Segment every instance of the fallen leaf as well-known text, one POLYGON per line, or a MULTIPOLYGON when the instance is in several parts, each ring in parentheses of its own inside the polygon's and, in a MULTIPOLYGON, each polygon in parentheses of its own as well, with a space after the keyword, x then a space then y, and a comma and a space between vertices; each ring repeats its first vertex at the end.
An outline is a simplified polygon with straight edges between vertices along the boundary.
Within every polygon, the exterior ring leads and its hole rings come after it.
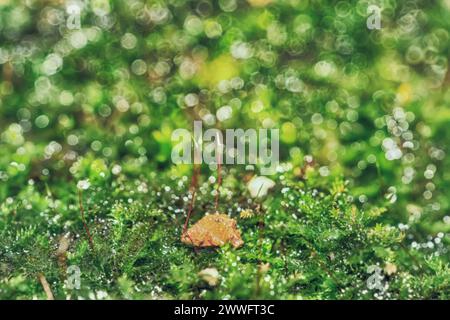
POLYGON ((241 247, 244 243, 241 238, 241 234, 236 225, 236 221, 224 214, 216 214, 207 215, 201 219, 195 224, 181 237, 181 241, 186 244, 192 245, 196 247, 215 247, 222 246, 229 243, 235 248, 241 247))

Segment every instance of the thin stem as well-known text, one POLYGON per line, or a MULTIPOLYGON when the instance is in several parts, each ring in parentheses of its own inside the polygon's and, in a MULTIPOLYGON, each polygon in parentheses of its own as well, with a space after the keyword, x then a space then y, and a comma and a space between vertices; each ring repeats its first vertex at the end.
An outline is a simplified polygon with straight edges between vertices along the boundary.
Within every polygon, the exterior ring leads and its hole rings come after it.
POLYGON ((91 248, 92 251, 94 251, 94 244, 88 227, 85 219, 84 210, 82 202, 82 194, 81 190, 78 190, 79 205, 80 207, 81 216, 85 231, 87 235, 89 244, 91 248))

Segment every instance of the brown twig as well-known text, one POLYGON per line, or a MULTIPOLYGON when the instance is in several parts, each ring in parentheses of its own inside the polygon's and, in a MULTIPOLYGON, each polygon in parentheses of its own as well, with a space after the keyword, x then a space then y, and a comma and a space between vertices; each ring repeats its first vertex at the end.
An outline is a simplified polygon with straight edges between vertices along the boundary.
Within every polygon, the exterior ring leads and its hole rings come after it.
POLYGON ((46 294, 47 298, 47 300, 54 300, 54 297, 49 284, 43 273, 39 273, 38 276, 38 278, 46 294))
POLYGON ((94 245, 92 237, 85 219, 84 210, 82 202, 82 191, 80 190, 78 190, 79 205, 80 209, 81 216, 85 231, 87 235, 89 244, 91 248, 92 251, 94 251, 94 245))

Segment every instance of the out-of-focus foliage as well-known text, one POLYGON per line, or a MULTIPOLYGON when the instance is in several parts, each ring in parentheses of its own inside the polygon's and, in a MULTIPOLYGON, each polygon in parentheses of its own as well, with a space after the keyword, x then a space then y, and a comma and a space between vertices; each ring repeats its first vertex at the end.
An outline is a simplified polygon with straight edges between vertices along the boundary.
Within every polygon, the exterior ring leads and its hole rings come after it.
MULTIPOLYGON (((0 299, 45 298, 37 276, 44 273, 57 298, 308 298, 449 298, 450 170, 449 150, 450 140, 450 78, 448 69, 450 17, 450 1, 366 1, 260 0, 74 1, 0 1, 0 299), (275 187, 261 203, 253 201, 245 188, 250 174, 243 165, 224 167, 225 180, 221 192, 221 210, 237 219, 246 245, 241 249, 193 250, 178 241, 189 202, 190 167, 171 164, 172 131, 177 128, 191 128, 193 119, 201 119, 205 128, 279 128, 281 161, 275 187), (80 194, 93 239, 94 251, 90 250, 80 212, 77 183, 88 178, 90 186, 80 194), (368 30, 366 23, 370 3, 382 7, 381 30, 368 30), (380 267, 387 287, 381 290, 367 288, 371 265, 380 267), (76 290, 67 289, 67 267, 77 265, 81 272, 81 288, 76 290), (206 268, 217 268, 220 284, 212 288, 197 274, 206 268), (68 241, 66 251, 58 250, 68 241)), ((193 221, 213 209, 215 171, 204 165, 193 221)))

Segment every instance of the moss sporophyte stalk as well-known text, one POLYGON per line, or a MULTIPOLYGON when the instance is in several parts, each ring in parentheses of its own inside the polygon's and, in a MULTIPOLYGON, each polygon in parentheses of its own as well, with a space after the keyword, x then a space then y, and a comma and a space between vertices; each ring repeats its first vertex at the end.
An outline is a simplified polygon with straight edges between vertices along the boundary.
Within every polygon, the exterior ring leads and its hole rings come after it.
MULTIPOLYGON (((116 1, 112 0, 28 1, 0 0, 0 299, 53 299, 57 300, 102 299, 264 300, 277 299, 450 299, 450 180, 449 167, 450 75, 448 66, 450 6, 448 1, 320 1, 288 0, 116 1)), ((179 301, 180 312, 192 305, 179 301)), ((255 306, 240 311, 255 313, 255 306)))

